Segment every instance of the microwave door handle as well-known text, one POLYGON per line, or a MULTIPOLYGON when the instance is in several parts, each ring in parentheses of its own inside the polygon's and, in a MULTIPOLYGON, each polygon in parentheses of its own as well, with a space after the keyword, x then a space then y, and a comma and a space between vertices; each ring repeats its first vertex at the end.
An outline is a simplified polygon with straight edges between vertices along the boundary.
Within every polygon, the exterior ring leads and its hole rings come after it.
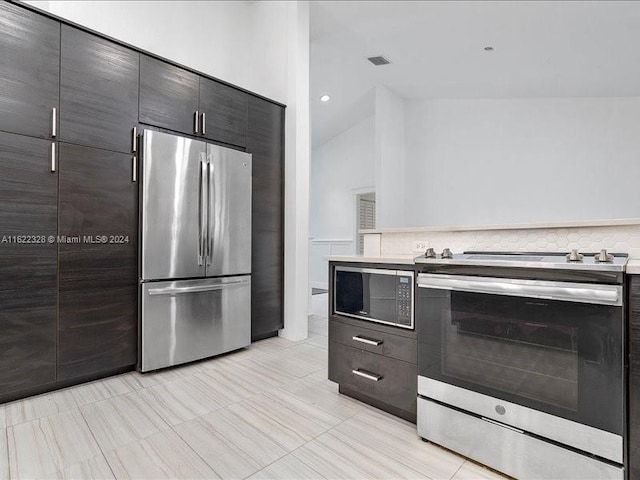
POLYGON ((512 279, 431 274, 418 274, 418 287, 422 288, 492 294, 510 296, 544 299, 616 306, 622 306, 622 287, 618 285, 597 285, 562 282, 512 279))

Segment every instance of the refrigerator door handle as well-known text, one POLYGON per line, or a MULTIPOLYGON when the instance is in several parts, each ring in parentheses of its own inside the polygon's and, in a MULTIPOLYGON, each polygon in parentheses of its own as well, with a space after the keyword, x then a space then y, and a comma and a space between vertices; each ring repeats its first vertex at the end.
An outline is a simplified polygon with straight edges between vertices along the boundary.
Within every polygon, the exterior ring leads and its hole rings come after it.
POLYGON ((249 280, 238 280, 221 284, 207 285, 184 287, 171 287, 151 289, 147 290, 149 295, 170 295, 194 293, 212 291, 221 290, 227 288, 249 284, 249 280))
POLYGON ((215 197, 214 174, 214 165, 212 156, 208 155, 207 157, 208 185, 208 204, 207 202, 208 208, 207 239, 207 265, 211 265, 213 259, 214 237, 214 232, 215 224, 214 226, 215 212, 215 197))
POLYGON ((200 159, 199 182, 199 196, 198 229, 198 265, 200 266, 204 265, 204 254, 205 232, 206 217, 205 212, 205 188, 206 190, 205 179, 206 174, 205 171, 206 168, 204 160, 200 159))

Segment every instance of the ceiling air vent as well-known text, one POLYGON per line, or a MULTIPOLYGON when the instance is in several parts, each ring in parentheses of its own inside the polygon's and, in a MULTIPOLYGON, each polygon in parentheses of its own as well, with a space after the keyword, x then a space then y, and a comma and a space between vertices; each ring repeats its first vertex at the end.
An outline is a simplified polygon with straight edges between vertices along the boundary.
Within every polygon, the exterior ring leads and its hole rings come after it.
POLYGON ((369 57, 368 59, 373 65, 377 66, 386 65, 390 63, 391 62, 384 57, 382 56, 375 56, 373 57, 369 57))

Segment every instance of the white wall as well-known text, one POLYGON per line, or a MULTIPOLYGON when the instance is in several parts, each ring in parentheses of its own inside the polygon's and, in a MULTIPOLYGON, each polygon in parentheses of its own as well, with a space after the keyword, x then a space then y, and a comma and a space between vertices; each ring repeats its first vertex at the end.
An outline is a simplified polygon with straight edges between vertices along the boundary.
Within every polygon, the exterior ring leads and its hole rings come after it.
POLYGON ((307 1, 171 1, 148 0, 52 1, 27 1, 32 5, 112 37, 280 102, 286 104, 285 189, 285 328, 280 334, 295 341, 307 337, 308 269, 308 206, 310 142, 309 134, 309 6, 307 1))
POLYGON ((549 99, 434 100, 408 103, 406 119, 407 162, 406 166, 407 226, 448 225, 474 225, 574 221, 634 217, 640 217, 640 191, 637 186, 640 175, 640 98, 565 98, 549 99))
POLYGON ((311 241, 310 263, 311 284, 315 287, 327 287, 327 262, 323 259, 328 255, 356 254, 356 194, 366 191, 373 191, 375 182, 374 151, 375 118, 371 116, 323 144, 313 149, 311 167, 310 237, 311 241))
POLYGON ((48 1, 28 1, 33 5, 107 35, 281 102, 286 104, 287 94, 287 1, 248 2, 244 1, 162 1, 118 0, 74 1, 52 0, 48 1))
POLYGON ((375 174, 376 196, 376 226, 380 228, 400 226, 405 225, 405 102, 403 98, 391 90, 383 86, 377 86, 375 94, 375 174))

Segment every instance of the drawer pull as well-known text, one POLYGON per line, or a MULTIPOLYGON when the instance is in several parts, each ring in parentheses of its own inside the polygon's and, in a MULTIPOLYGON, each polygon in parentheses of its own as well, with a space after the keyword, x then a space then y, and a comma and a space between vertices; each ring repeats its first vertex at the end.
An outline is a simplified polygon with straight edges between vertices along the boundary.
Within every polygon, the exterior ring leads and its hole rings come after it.
POLYGON ((364 337, 357 335, 356 335, 352 337, 352 340, 363 343, 369 345, 375 346, 379 346, 383 344, 383 340, 377 340, 364 337))
POLYGON ((351 371, 353 374, 376 382, 380 381, 383 377, 379 375, 362 370, 359 369, 355 369, 351 371))

